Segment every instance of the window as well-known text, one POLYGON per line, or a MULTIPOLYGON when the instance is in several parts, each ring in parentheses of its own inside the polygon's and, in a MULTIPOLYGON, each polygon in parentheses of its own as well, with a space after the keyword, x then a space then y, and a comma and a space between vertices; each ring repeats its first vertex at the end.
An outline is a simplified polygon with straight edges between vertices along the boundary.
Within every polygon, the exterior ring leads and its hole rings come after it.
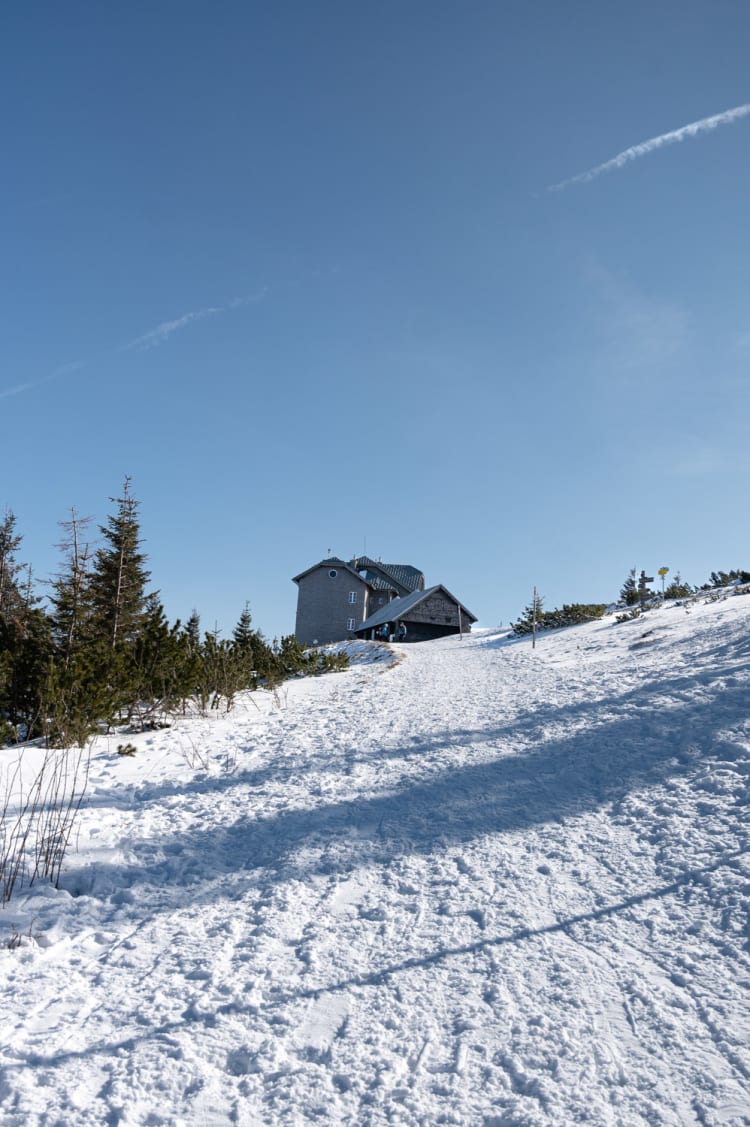
POLYGON ((353 605, 357 603, 357 591, 350 591, 349 593, 348 600, 349 604, 353 605))
POLYGON ((330 578, 336 578, 337 574, 337 573, 336 569, 331 569, 328 574, 330 578))
POLYGON ((354 618, 348 618, 347 621, 347 630, 354 631, 356 623, 354 618))

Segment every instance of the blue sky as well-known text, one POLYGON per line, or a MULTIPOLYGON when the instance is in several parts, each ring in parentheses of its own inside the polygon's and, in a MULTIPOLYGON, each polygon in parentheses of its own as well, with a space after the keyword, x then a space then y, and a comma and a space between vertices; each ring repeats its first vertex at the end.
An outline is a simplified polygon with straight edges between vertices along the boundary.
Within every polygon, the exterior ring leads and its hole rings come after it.
POLYGON ((517 616, 537 584, 547 605, 614 598, 629 568, 669 566, 697 584, 714 568, 750 567, 747 526, 750 329, 748 305, 750 116, 739 116, 557 190, 548 190, 640 144, 750 102, 750 7, 738 2, 527 3, 167 2, 98 5, 70 2, 7 6, 0 38, 0 98, 5 109, 0 218, 0 507, 11 507, 39 580, 54 571, 59 528, 71 505, 103 522, 126 473, 139 500, 152 578, 172 619, 198 608, 204 625, 230 631, 247 599, 257 626, 270 636, 292 631, 297 594, 290 577, 327 554, 369 554, 422 567, 429 582, 444 582, 488 626, 517 616))

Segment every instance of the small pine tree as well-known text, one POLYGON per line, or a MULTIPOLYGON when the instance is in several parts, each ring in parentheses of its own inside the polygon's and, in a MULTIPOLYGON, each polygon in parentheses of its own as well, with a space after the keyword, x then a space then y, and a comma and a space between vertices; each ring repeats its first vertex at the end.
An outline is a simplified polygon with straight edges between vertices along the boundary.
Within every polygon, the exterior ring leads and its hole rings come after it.
POLYGON ((727 572, 722 570, 711 572, 709 583, 704 585, 704 587, 724 587, 736 580, 743 584, 750 582, 750 573, 740 569, 732 569, 727 572))
POLYGON ((675 599, 686 598, 693 594, 693 589, 691 585, 683 580, 678 570, 675 575, 671 583, 665 588, 664 597, 668 599, 675 599))
POLYGON ((185 625, 183 633, 186 642, 188 646, 192 651, 197 653, 199 651, 201 642, 200 633, 200 617, 197 610, 193 609, 185 625))
POLYGON ((177 708, 194 689, 194 677, 190 676, 191 665, 184 641, 184 633, 179 621, 170 627, 161 603, 156 595, 148 596, 141 630, 132 648, 132 676, 130 680, 132 692, 127 715, 131 723, 136 716, 141 725, 177 708))
POLYGON ((238 674, 242 682, 242 688, 252 687, 254 676, 257 672, 255 666, 256 633, 252 628, 252 617, 250 612, 249 603, 246 602, 233 632, 232 641, 232 650, 238 674))
POLYGON ((537 593, 531 604, 526 607, 520 619, 515 623, 511 623, 511 630, 517 635, 525 635, 533 632, 535 624, 537 628, 541 627, 543 618, 543 597, 537 593))
POLYGON ((636 568, 631 568, 627 578, 620 591, 620 599, 628 606, 632 606, 638 603, 639 599, 636 577, 636 568))
POLYGON ((242 612, 233 632, 233 645, 239 651, 248 653, 252 656, 255 633, 252 628, 252 617, 250 611, 249 603, 246 602, 242 612))

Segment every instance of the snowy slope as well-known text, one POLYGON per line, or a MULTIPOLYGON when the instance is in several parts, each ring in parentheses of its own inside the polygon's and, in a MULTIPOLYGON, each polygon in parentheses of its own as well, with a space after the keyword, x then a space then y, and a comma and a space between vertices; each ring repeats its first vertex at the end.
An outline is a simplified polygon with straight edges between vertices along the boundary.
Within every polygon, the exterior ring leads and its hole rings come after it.
POLYGON ((750 894, 747 805, 750 768, 750 596, 657 611, 619 626, 610 620, 541 637, 536 646, 490 633, 395 649, 400 663, 359 663, 346 673, 292 683, 277 695, 248 695, 228 718, 182 720, 172 730, 135 737, 136 758, 118 758, 115 737, 97 742, 77 848, 66 860, 60 891, 38 884, 20 893, 0 916, 2 935, 25 934, 20 947, 0 951, 4 981, 0 1004, 0 1121, 4 1127, 39 1124, 466 1124, 725 1125, 750 1123, 750 894))

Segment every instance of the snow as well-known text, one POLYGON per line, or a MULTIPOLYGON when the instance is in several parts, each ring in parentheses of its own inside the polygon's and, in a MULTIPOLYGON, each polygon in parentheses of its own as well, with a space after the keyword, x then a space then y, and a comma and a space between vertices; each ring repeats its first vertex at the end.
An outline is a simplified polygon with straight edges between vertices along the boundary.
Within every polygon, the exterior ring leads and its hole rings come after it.
POLYGON ((1 913, 0 1120, 4 1127, 40 1124, 478 1124, 488 1127, 554 1124, 732 1125, 750 1123, 750 877, 747 806, 750 771, 750 596, 738 595, 718 602, 668 607, 618 625, 612 619, 523 640, 490 631, 413 646, 357 644, 351 670, 244 696, 229 716, 186 717, 167 730, 95 740, 87 793, 58 889, 42 881, 20 890, 1 913), (115 754, 123 741, 136 745, 134 758, 115 754))

